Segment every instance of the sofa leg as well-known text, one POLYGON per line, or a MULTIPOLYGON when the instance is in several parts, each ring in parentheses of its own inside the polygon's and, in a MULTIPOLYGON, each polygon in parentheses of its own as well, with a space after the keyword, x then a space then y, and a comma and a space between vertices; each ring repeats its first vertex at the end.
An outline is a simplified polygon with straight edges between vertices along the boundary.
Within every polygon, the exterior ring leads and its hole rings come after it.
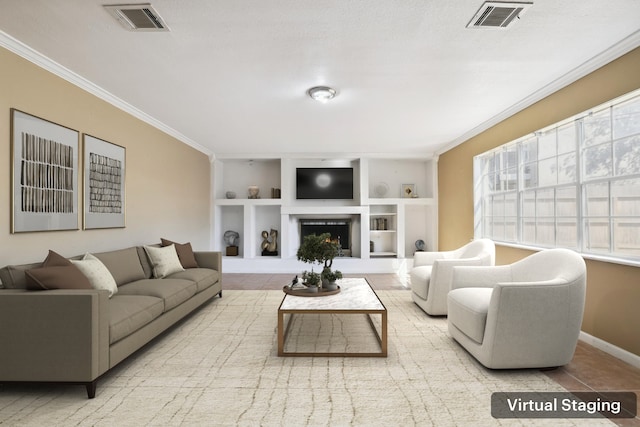
POLYGON ((220 298, 222 298, 222 291, 220 291, 218 295, 219 295, 220 298))
POLYGON ((95 380, 89 383, 86 383, 86 387, 87 393, 89 399, 93 399, 95 397, 97 385, 97 380, 95 380))

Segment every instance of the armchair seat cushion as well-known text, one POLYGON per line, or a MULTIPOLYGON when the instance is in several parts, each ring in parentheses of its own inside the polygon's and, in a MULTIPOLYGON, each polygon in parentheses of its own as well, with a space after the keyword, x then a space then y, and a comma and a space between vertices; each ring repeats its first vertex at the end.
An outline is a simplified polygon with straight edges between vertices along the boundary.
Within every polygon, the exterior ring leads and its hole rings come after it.
POLYGON ((462 288, 452 290, 448 295, 448 305, 449 321, 462 332, 471 339, 479 344, 483 342, 486 320, 493 289, 491 288, 462 288))
POLYGON ((432 265, 426 266, 421 266, 413 268, 410 273, 411 283, 411 288, 414 293, 423 299, 427 299, 429 285, 432 269, 432 265))

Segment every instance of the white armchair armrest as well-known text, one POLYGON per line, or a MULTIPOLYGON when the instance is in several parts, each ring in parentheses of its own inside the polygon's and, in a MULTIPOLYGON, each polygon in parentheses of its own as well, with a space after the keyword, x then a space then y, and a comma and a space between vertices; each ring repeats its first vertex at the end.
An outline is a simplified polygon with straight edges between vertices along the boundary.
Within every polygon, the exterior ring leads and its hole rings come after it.
POLYGON ((452 285, 451 289, 465 288, 470 287, 493 287, 498 283, 511 281, 512 279, 510 266, 506 265, 504 266, 456 266, 453 268, 452 281, 452 285))
POLYGON ((423 266, 427 265, 432 265, 436 259, 445 259, 445 256, 443 252, 414 252, 414 262, 413 267, 423 266))
POLYGON ((431 275, 429 291, 431 295, 430 301, 427 303, 428 309, 430 314, 439 315, 446 315, 447 297, 448 292, 452 289, 454 269, 463 266, 478 266, 482 264, 482 260, 478 258, 454 259, 440 259, 434 260, 431 275))
POLYGON ((431 315, 447 315, 447 295, 450 290, 453 279, 453 269, 457 266, 470 266, 493 265, 495 257, 495 245, 490 239, 477 239, 457 249, 449 251, 425 252, 415 252, 414 257, 414 267, 410 272, 412 292, 412 299, 427 313, 431 315))

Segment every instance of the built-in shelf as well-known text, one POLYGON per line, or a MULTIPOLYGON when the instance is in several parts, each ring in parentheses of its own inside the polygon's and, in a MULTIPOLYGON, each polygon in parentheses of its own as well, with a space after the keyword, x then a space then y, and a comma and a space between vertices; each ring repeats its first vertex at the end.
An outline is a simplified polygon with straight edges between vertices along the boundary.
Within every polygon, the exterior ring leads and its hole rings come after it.
POLYGON ((264 199, 222 199, 216 200, 216 205, 221 206, 230 206, 259 205, 281 205, 282 203, 281 199, 264 199))
POLYGON ((351 222, 351 256, 334 259, 334 266, 344 272, 395 272, 408 266, 405 260, 412 259, 417 239, 425 240, 428 248, 435 248, 437 243, 437 202, 436 159, 338 158, 333 159, 280 157, 259 159, 218 158, 213 163, 214 195, 214 249, 226 253, 222 234, 230 229, 240 232, 239 256, 224 256, 223 270, 230 272, 298 272, 310 266, 298 262, 295 256, 300 239, 299 220, 307 218, 349 218, 351 222), (352 167, 354 171, 354 199, 345 201, 315 200, 295 200, 295 171, 297 167, 321 167, 352 167), (278 229, 278 256, 261 256, 262 230, 278 229), (418 198, 401 198, 402 184, 414 184, 418 198), (248 199, 248 186, 260 186, 260 198, 248 199), (235 198, 226 198, 227 191, 235 192, 235 198), (381 197, 381 188, 389 190, 381 197), (279 192, 280 198, 269 197, 279 192))
POLYGON ((369 254, 372 258, 381 257, 396 257, 398 253, 394 252, 373 252, 369 254))

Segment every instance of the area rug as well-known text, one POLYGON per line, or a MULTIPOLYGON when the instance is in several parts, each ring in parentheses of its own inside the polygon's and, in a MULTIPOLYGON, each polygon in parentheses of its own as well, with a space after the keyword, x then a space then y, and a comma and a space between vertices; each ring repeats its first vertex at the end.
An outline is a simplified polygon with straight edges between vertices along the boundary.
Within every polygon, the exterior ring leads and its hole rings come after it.
MULTIPOLYGON (((546 425, 562 426, 614 425, 607 420, 559 419, 520 420, 492 418, 490 404, 492 391, 565 391, 559 385, 537 370, 493 371, 485 369, 447 335, 446 318, 430 318, 411 301, 410 292, 398 290, 377 292, 389 312, 389 356, 385 358, 310 358, 278 357, 276 331, 278 306, 283 296, 281 291, 241 291, 227 290, 222 299, 216 299, 116 367, 99 382, 95 399, 86 399, 84 387, 60 385, 0 385, 0 425, 15 426, 358 426, 431 426, 546 425)), ((351 322, 328 317, 317 331, 344 329, 351 322)))

